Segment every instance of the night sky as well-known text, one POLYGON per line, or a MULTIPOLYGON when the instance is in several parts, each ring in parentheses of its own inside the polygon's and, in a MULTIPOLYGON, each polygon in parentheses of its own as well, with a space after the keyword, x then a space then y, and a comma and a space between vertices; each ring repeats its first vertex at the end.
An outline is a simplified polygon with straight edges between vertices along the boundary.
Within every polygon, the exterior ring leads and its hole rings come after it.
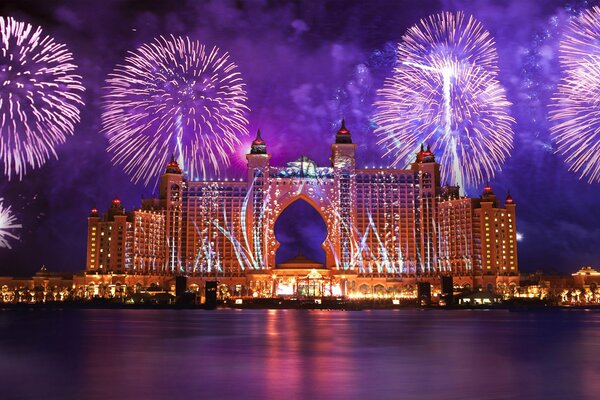
MULTIPOLYGON (((380 166, 387 163, 382 159, 383 149, 376 145, 371 119, 376 91, 390 74, 395 63, 395 46, 407 28, 422 18, 440 11, 464 11, 475 16, 495 38, 499 55, 500 79, 512 104, 511 113, 517 122, 515 129, 515 150, 491 184, 502 199, 509 188, 517 204, 517 230, 525 237, 519 244, 520 270, 570 273, 585 265, 599 266, 600 216, 595 207, 600 196, 600 184, 591 185, 569 172, 554 151, 548 135, 547 106, 560 74, 557 59, 558 41, 569 17, 597 2, 520 0, 510 1, 296 1, 287 3, 272 1, 52 1, 2 0, 0 14, 37 25, 72 50, 86 89, 80 123, 76 126, 75 135, 57 148, 58 156, 18 181, 0 180, 0 195, 11 205, 23 227, 20 241, 12 241, 12 249, 0 249, 0 274, 29 275, 45 264, 52 271, 77 271, 85 268, 86 218, 93 205, 105 211, 113 197, 120 196, 127 210, 140 206, 140 197, 152 195, 155 188, 132 184, 120 166, 113 166, 106 151, 108 141, 100 132, 101 98, 106 75, 132 50, 160 35, 185 35, 230 52, 247 85, 250 133, 260 127, 275 166, 305 155, 326 166, 340 118, 344 117, 357 145, 358 166, 380 166)), ((313 216, 301 230, 297 225, 298 216, 311 211, 300 206, 285 215, 275 231, 279 240, 287 244, 286 255, 294 256, 299 250, 291 237, 324 238, 324 223, 313 216)), ((245 152, 252 137, 247 137, 222 177, 242 177, 245 171, 245 152)), ((302 252, 316 259, 309 240, 302 252)))

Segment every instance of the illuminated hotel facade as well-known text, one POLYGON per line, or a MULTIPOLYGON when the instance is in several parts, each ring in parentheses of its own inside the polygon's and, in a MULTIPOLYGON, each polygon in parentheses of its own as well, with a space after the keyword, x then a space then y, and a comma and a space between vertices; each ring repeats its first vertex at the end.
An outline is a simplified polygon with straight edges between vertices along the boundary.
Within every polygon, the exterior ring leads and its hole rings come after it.
POLYGON ((508 194, 502 206, 488 184, 479 199, 460 196, 458 187, 440 186, 440 169, 431 150, 422 147, 409 169, 361 169, 356 166, 355 149, 349 130, 342 124, 331 147, 331 166, 321 167, 305 156, 282 167, 271 165, 267 147, 259 132, 247 156, 247 178, 243 181, 187 181, 176 161, 171 160, 160 179, 158 199, 143 199, 140 208, 129 212, 124 210, 118 198, 103 216, 94 208, 88 219, 87 264, 83 279, 85 284, 110 280, 126 285, 136 284, 145 286, 153 282, 167 288, 177 275, 187 276, 187 287, 201 289, 207 280, 217 280, 233 294, 259 296, 347 296, 372 293, 397 293, 423 280, 437 284, 440 276, 452 276, 455 285, 492 288, 518 280, 515 202, 508 194), (274 233, 275 221, 288 206, 298 200, 306 200, 320 215, 327 225, 327 236, 321 247, 325 254, 325 264, 299 257, 279 264, 275 262, 279 244, 274 233))

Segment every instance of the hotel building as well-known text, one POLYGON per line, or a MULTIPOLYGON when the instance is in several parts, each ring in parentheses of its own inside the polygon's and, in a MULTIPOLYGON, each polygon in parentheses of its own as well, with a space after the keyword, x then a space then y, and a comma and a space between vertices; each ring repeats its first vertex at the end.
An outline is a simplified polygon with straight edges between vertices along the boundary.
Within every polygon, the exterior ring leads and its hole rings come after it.
POLYGON ((365 169, 357 166, 351 134, 343 122, 331 147, 331 165, 322 167, 304 156, 283 166, 271 165, 267 146, 259 131, 247 156, 247 173, 245 181, 188 181, 175 160, 171 160, 160 179, 158 199, 143 199, 140 209, 125 211, 118 198, 114 199, 108 211, 102 215, 94 208, 89 216, 86 272, 82 278, 85 284, 111 281, 126 285, 155 283, 170 288, 176 275, 186 275, 189 288, 202 288, 207 280, 217 280, 236 295, 268 296, 279 295, 350 295, 360 293, 397 293, 421 281, 438 282, 440 276, 453 276, 454 285, 492 288, 518 280, 515 202, 509 194, 502 205, 488 184, 479 199, 460 196, 459 187, 440 185, 440 169, 430 148, 421 147, 409 169, 365 169), (327 237, 321 245, 326 260, 323 264, 301 257, 276 264, 276 254, 280 245, 274 233, 274 225, 281 214, 292 202, 305 200, 321 215, 327 227, 327 237))

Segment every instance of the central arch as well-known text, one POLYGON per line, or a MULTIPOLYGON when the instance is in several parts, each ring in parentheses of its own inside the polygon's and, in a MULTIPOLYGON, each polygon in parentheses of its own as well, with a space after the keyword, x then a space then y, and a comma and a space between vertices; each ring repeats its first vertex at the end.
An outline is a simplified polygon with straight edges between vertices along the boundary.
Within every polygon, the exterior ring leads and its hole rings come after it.
POLYGON ((281 263, 301 254, 324 265, 325 263, 325 250, 327 234, 327 225, 323 217, 315 208, 302 198, 298 198, 293 201, 281 212, 274 225, 274 234, 279 246, 275 254, 276 265, 281 263))
POLYGON ((295 192, 293 196, 291 190, 278 199, 278 206, 273 208, 277 211, 270 219, 268 230, 271 232, 269 246, 269 265, 275 267, 276 255, 278 250, 281 245, 275 236, 275 225, 279 218, 289 206, 298 201, 304 201, 318 213, 325 225, 326 229, 326 234, 324 239, 320 246, 324 253, 324 264, 325 268, 334 268, 335 264, 335 258, 334 254, 335 244, 333 241, 335 236, 333 233, 335 228, 332 217, 325 212, 327 209, 318 203, 310 196, 304 193, 295 192))

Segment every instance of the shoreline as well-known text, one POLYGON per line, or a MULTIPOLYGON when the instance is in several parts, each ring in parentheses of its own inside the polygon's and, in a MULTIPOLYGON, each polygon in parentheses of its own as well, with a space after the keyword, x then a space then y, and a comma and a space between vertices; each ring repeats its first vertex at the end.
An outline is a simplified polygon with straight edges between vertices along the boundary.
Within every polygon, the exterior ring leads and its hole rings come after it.
POLYGON ((148 310, 228 310, 260 309, 275 310, 281 309, 290 310, 296 309, 303 310, 333 310, 352 311, 375 310, 405 310, 409 309, 426 310, 502 310, 514 312, 567 311, 600 311, 600 305, 550 305, 543 303, 511 303, 476 305, 454 305, 450 306, 428 305, 418 305, 415 301, 393 304, 389 301, 308 299, 304 300, 269 299, 248 299, 241 302, 231 301, 220 301, 216 305, 175 303, 171 304, 128 304, 120 302, 91 301, 83 302, 57 302, 35 303, 0 303, 0 311, 11 310, 80 309, 148 310))

